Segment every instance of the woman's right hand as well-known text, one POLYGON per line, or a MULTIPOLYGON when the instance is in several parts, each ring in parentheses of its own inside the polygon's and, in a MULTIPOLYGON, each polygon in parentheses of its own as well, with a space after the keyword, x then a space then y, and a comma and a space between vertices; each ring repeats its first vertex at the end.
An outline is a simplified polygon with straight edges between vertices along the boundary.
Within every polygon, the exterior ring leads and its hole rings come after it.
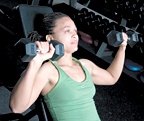
POLYGON ((123 41, 120 46, 127 46, 128 39, 128 35, 126 33, 122 32, 122 35, 123 41))
POLYGON ((44 62, 44 61, 49 59, 52 58, 53 54, 54 54, 55 50, 54 46, 51 44, 50 45, 48 41, 36 41, 35 44, 36 42, 37 50, 37 55, 32 59, 36 60, 44 62))

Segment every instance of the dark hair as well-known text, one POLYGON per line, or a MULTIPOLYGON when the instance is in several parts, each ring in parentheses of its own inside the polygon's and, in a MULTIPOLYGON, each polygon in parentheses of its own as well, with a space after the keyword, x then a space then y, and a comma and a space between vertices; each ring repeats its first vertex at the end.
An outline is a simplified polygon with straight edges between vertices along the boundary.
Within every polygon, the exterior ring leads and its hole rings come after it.
POLYGON ((42 36, 46 36, 48 34, 53 34, 53 29, 55 26, 55 24, 56 20, 57 20, 63 17, 69 17, 69 16, 63 13, 59 12, 52 12, 54 13, 45 14, 47 15, 42 15, 40 14, 36 16, 34 24, 35 28, 34 27, 35 31, 36 31, 42 36))
POLYGON ((52 34, 53 32, 53 27, 55 27, 55 24, 56 20, 57 20, 63 17, 67 17, 69 16, 60 12, 54 12, 56 13, 49 14, 44 16, 43 22, 45 27, 45 30, 49 33, 47 34, 52 34))

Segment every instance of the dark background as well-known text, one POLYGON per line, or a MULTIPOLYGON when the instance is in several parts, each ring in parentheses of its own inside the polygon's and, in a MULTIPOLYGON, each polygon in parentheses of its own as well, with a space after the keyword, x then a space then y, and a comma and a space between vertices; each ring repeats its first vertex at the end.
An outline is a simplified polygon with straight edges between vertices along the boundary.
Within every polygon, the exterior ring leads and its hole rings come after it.
MULTIPOLYGON (((98 112, 102 121, 144 121, 144 86, 143 82, 135 80, 128 75, 124 73, 123 72, 119 80, 115 85, 111 86, 100 86, 96 85, 97 92, 94 98, 95 99, 98 112)), ((18 71, 16 67, 17 63, 18 63, 15 59, 14 54, 11 50, 12 46, 11 47, 11 42, 12 44, 16 41, 11 39, 12 34, 9 38, 7 34, 3 34, 3 29, 0 29, 1 33, 1 37, 2 36, 8 40, 8 42, 3 42, 0 44, 1 50, 0 55, 1 53, 1 73, 0 84, 1 88, 0 92, 2 104, 1 102, 0 107, 0 114, 6 113, 10 112, 8 105, 9 96, 6 96, 7 91, 4 88, 8 89, 9 94, 12 87, 16 82, 14 81, 18 78, 17 76, 20 72, 21 70, 18 71), (7 100, 7 103, 6 103, 2 100, 7 100)), ((114 19, 118 21, 119 22, 116 18, 117 16, 114 17, 114 13, 112 12, 117 8, 113 5, 117 4, 116 1, 112 2, 106 2, 106 3, 102 0, 101 1, 95 0, 91 0, 91 2, 88 7, 112 19, 114 19)), ((104 68, 106 68, 109 64, 103 61, 102 59, 98 58, 83 48, 79 46, 79 51, 74 54, 74 56, 80 58, 82 57, 87 58, 93 61, 98 65, 104 68)), ((30 3, 30 0, 29 2, 25 1, 7 0, 1 0, 0 5, 3 5, 12 8, 19 4, 24 3, 30 3)), ((127 6, 130 6, 135 1, 129 1, 127 0, 129 4, 126 6, 126 10, 130 9, 132 9, 127 6)), ((127 24, 129 28, 130 27, 135 27, 136 24, 138 24, 138 21, 137 21, 132 24, 127 24)), ((143 7, 142 1, 139 0, 139 7, 143 7)), ((122 17, 129 20, 130 21, 122 12, 121 15, 122 17)), ((138 31, 143 34, 143 30, 139 27, 138 31)), ((21 65, 21 69, 22 69, 26 66, 25 65, 21 65)), ((9 27, 11 28, 16 27, 12 25, 12 26, 9 27)), ((124 5, 124 3, 123 3, 119 5, 124 5)), ((134 20, 133 17, 131 20, 134 20)), ((139 8, 135 8, 135 10, 137 9, 139 8)), ((14 37, 15 39, 15 35, 13 35, 14 37)), ((3 40, 5 39, 0 39, 3 40)))

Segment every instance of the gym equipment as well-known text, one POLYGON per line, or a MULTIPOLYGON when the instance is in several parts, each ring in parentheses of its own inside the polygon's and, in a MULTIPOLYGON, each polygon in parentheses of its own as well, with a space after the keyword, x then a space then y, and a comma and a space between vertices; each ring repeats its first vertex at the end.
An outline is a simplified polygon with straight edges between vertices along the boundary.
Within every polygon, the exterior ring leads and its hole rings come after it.
POLYGON ((42 6, 32 5, 20 4, 22 5, 19 5, 15 8, 19 11, 19 15, 21 22, 22 26, 22 30, 24 34, 24 39, 25 37, 27 38, 31 32, 32 33, 35 29, 35 22, 36 16, 41 14, 42 15, 48 14, 53 12, 52 8, 46 6, 42 6))
MULTIPOLYGON (((17 55, 17 56, 21 58, 22 62, 28 62, 35 57, 38 51, 35 43, 30 40, 32 39, 28 38, 22 38, 15 44, 15 48, 17 55)), ((53 57, 52 56, 51 60, 55 61, 57 60, 64 55, 64 45, 61 43, 55 40, 51 40, 50 43, 52 43, 55 49, 55 51, 53 57)))
MULTIPOLYGON (((18 7, 16 7, 19 12, 20 17, 22 25, 24 35, 15 45, 16 54, 18 55, 23 62, 28 62, 36 55, 37 51, 36 46, 29 37, 30 34, 36 30, 35 22, 37 17, 37 15, 43 15, 48 14, 53 12, 52 8, 45 6, 40 6, 32 5, 20 4, 22 5, 18 5, 18 7)), ((52 60, 58 60, 64 53, 64 49, 63 44, 60 43, 55 40, 56 41, 51 41, 53 45, 56 49, 54 55, 51 59, 52 60)))
POLYGON ((113 30, 109 32, 107 36, 107 40, 108 44, 114 47, 118 47, 122 42, 123 41, 122 34, 123 33, 113 30))
MULTIPOLYGON (((122 33, 123 32, 115 31, 116 30, 111 30, 107 35, 107 40, 109 45, 116 47, 117 47, 123 42, 122 33)), ((128 30, 126 33, 128 36, 128 43, 131 48, 139 41, 138 34, 132 30, 128 30)))
POLYGON ((15 113, 9 112, 11 113, 0 114, 0 121, 29 121, 33 118, 31 117, 38 116, 38 121, 53 121, 53 120, 49 111, 47 107, 45 102, 44 101, 42 96, 40 95, 33 105, 30 107, 31 111, 23 113, 15 113))
POLYGON ((124 66, 129 70, 135 72, 141 72, 139 71, 143 70, 143 66, 129 59, 126 59, 125 62, 124 66))
POLYGON ((138 75, 139 80, 140 78, 140 81, 144 83, 144 71, 143 71, 139 74, 138 75))
POLYGON ((138 34, 132 30, 129 30, 126 32, 129 38, 128 39, 128 43, 131 48, 136 44, 139 40, 138 34))

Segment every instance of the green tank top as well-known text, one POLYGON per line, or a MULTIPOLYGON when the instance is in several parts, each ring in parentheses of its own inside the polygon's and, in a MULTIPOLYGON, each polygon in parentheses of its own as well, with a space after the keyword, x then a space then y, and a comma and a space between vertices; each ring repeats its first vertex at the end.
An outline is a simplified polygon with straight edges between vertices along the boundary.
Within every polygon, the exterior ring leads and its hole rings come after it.
POLYGON ((74 59, 75 60, 79 63, 83 70, 85 74, 86 79, 82 82, 77 82, 75 81, 70 77, 54 62, 52 62, 58 71, 59 75, 59 79, 57 83, 53 89, 48 93, 45 95, 44 96, 44 100, 50 112, 53 119, 53 121, 100 121, 100 119, 98 115, 93 97, 94 96, 96 91, 90 75, 87 69, 83 66, 82 66, 78 60, 74 59))

